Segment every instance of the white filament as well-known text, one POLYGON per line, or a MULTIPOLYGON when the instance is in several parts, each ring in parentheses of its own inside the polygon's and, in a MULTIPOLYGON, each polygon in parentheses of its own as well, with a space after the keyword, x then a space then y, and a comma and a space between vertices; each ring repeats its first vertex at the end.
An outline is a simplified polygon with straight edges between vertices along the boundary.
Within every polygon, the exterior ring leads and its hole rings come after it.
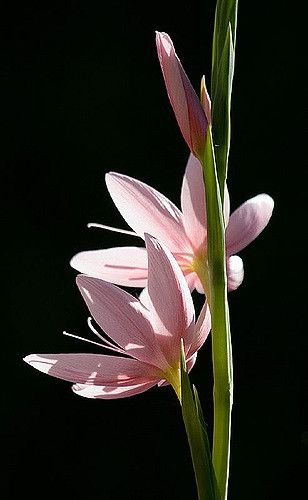
POLYGON ((123 352, 123 350, 114 342, 112 343, 103 337, 94 327, 92 323, 92 318, 90 317, 88 317, 87 321, 88 325, 92 332, 100 338, 103 342, 113 348, 115 348, 119 349, 119 351, 123 352))
POLYGON ((139 237, 140 236, 136 233, 132 231, 116 228, 109 226, 101 224, 95 223, 88 223, 87 226, 89 228, 94 227, 108 230, 119 233, 126 234, 139 237))

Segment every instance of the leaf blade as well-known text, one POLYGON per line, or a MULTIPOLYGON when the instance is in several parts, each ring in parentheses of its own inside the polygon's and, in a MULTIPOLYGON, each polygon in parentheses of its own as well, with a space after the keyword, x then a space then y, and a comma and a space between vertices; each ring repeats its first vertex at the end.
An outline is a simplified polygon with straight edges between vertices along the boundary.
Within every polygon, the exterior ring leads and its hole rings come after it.
POLYGON ((198 496, 199 500, 219 500, 217 485, 214 473, 208 437, 204 423, 200 402, 198 397, 198 403, 196 403, 191 387, 186 367, 184 351, 182 345, 181 354, 181 399, 183 419, 190 448, 198 492, 198 496))
POLYGON ((212 115, 213 119, 213 133, 215 144, 215 153, 220 194, 223 203, 225 189, 224 188, 226 180, 231 136, 231 99, 234 70, 234 48, 233 44, 231 24, 229 24, 224 46, 222 52, 218 69, 215 93, 213 97, 212 115))

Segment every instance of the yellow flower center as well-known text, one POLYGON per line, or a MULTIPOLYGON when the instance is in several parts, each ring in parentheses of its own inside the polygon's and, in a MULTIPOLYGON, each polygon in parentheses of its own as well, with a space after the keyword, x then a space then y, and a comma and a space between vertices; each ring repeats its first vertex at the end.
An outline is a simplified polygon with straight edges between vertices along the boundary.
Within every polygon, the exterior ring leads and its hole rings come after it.
POLYGON ((163 372, 165 380, 170 383, 170 384, 173 388, 180 402, 181 402, 181 379, 180 366, 180 362, 177 362, 175 366, 171 366, 163 372))
POLYGON ((195 256, 191 264, 191 270, 195 272, 197 275, 203 287, 206 296, 209 302, 210 300, 210 288, 209 271, 208 267, 207 256, 205 252, 203 252, 196 255, 195 256))

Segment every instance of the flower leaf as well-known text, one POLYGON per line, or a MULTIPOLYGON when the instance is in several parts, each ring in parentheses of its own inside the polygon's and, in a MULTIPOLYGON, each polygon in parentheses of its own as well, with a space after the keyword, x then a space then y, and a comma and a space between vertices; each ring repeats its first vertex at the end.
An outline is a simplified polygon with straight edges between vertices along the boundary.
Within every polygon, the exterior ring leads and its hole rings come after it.
POLYGON ((231 23, 229 23, 223 48, 216 74, 216 83, 213 95, 212 115, 213 119, 213 132, 217 170, 221 198, 223 203, 224 193, 224 189, 227 172, 228 159, 230 146, 230 136, 231 122, 230 118, 232 85, 234 70, 234 48, 232 36, 232 30, 231 23))
POLYGON ((199 500, 219 500, 215 477, 211 457, 209 442, 199 400, 195 401, 191 387, 188 374, 186 368, 185 356, 182 344, 181 353, 181 399, 183 419, 190 447, 194 470, 195 474, 199 500))
POLYGON ((217 78, 220 61, 224 48, 229 25, 231 26, 231 31, 234 48, 235 48, 237 21, 238 0, 217 0, 215 15, 212 54, 212 96, 214 96, 217 83, 217 78))

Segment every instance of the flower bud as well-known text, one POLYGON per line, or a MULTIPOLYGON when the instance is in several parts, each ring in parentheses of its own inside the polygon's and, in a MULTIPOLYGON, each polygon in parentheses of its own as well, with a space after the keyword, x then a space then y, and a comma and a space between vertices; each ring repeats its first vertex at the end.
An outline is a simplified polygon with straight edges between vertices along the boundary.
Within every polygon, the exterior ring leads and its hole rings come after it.
POLYGON ((156 37, 157 51, 168 95, 176 117, 179 126, 183 136, 193 154, 202 161, 203 159, 207 128, 209 120, 207 110, 210 110, 210 102, 207 92, 203 92, 203 97, 206 102, 202 105, 188 77, 185 72, 179 59, 176 53, 172 42, 170 38, 166 33, 156 32, 156 37))

